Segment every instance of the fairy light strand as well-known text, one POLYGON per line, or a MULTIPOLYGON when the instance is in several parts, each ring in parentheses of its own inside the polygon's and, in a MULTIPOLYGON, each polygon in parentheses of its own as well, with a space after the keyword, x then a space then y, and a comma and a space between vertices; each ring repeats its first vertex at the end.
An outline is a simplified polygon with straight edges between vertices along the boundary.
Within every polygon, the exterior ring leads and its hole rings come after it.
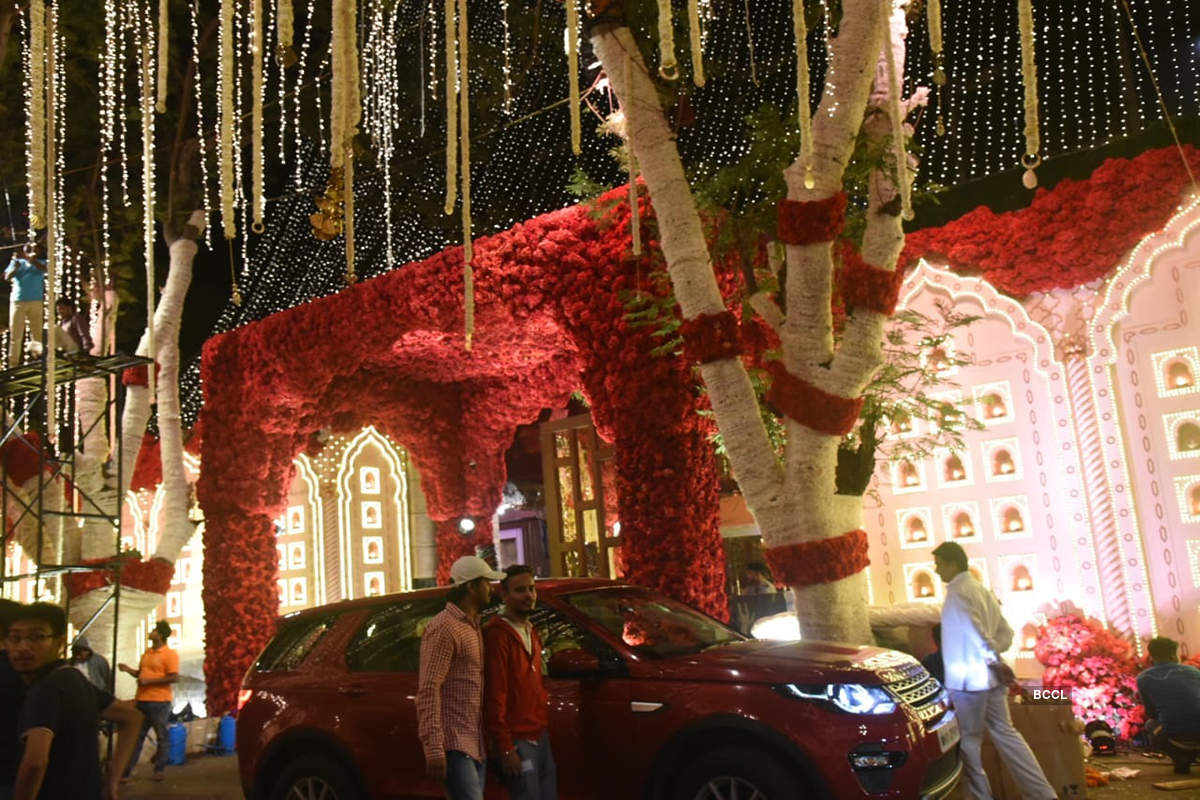
POLYGON ((251 67, 252 117, 251 121, 252 145, 252 218, 251 229, 256 235, 264 232, 265 194, 264 190, 265 176, 265 158, 263 150, 264 101, 263 44, 263 0, 252 0, 251 41, 251 67))
POLYGON ((446 140, 446 187, 444 207, 444 214, 453 213, 457 195, 458 134, 457 129, 458 106, 457 77, 457 40, 455 0, 445 0, 445 62, 446 140))
MULTIPOLYGON (((502 109, 503 114, 511 116, 512 110, 511 50, 510 41, 509 10, 509 0, 500 0, 503 37, 502 45, 504 59, 502 69, 504 99, 502 109)), ((571 0, 571 5, 567 14, 575 13, 575 2, 571 0)))
POLYGON ((475 312, 472 239, 470 160, 469 77, 469 34, 467 0, 458 0, 459 25, 458 40, 460 80, 460 108, 461 116, 460 127, 462 168, 462 205, 461 209, 463 240, 464 282, 464 315, 465 349, 469 351, 472 345, 475 312))
MULTIPOLYGON (((33 5, 35 15, 44 15, 44 42, 46 49, 45 76, 45 166, 47 171, 42 174, 49 184, 45 189, 47 239, 46 246, 47 266, 45 280, 45 299, 48 309, 44 315, 45 335, 42 340, 46 366, 46 401, 45 421, 47 436, 51 442, 57 442, 56 400, 56 360, 55 335, 57 331, 54 315, 56 311, 55 293, 59 260, 59 234, 61 230, 57 210, 56 184, 58 109, 58 62, 57 5, 53 3, 42 4, 38 2, 33 5)), ((33 337, 42 337, 42 331, 32 331, 33 337)))
MULTIPOLYGON (((154 213, 155 209, 154 108, 155 66, 152 30, 148 24, 142 48, 141 86, 143 193, 143 240, 146 271, 146 332, 148 347, 147 356, 157 360, 157 348, 154 327, 154 315, 156 296, 154 246, 155 236, 154 213)), ((153 403, 156 391, 156 370, 153 364, 147 368, 149 397, 153 403)))
MULTIPOLYGON (((193 0, 190 6, 192 49, 194 76, 193 84, 195 97, 198 156, 201 173, 201 203, 207 214, 213 207, 208 168, 208 146, 204 120, 203 83, 199 47, 199 37, 198 0, 193 0)), ((205 241, 210 249, 212 246, 212 225, 205 224, 205 241)))
POLYGON ((29 83, 28 107, 29 153, 27 164, 29 191, 29 220, 31 229, 38 230, 45 226, 47 220, 46 197, 46 122, 47 118, 46 105, 46 41, 46 13, 44 0, 32 0, 29 7, 30 18, 29 83))

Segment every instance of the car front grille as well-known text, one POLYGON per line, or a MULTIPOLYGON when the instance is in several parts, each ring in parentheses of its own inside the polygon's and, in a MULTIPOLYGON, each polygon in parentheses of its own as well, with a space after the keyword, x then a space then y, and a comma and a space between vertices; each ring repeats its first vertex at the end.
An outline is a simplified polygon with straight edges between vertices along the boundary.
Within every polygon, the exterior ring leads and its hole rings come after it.
POLYGON ((886 689, 902 703, 912 709, 928 730, 940 720, 947 710, 946 694, 941 684, 928 673, 921 664, 914 660, 906 663, 892 665, 888 670, 886 689))

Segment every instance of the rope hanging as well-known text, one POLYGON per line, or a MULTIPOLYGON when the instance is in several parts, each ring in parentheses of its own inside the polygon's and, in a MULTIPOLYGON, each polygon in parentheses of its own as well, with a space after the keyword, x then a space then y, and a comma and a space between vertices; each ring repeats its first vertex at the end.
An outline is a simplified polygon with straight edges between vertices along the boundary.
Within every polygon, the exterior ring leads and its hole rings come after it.
POLYGON ((695 86, 703 87, 706 82, 702 57, 702 35, 699 10, 699 0, 689 0, 688 8, 689 26, 689 34, 691 49, 691 55, 693 67, 693 81, 695 86))
POLYGON ((580 95, 578 69, 578 48, 579 24, 576 0, 566 0, 566 13, 567 57, 569 90, 571 150, 574 155, 579 155, 581 151, 580 95))
POLYGON ((155 107, 156 113, 163 114, 166 110, 168 61, 169 53, 169 25, 168 0, 159 0, 158 23, 157 68, 157 101, 155 107))
POLYGON ((947 77, 944 67, 943 41, 941 9, 941 0, 928 0, 927 12, 928 22, 928 33, 934 70, 933 75, 933 81, 937 89, 937 103, 938 107, 936 132, 938 136, 943 136, 946 131, 943 115, 944 104, 944 90, 947 83, 947 77))
POLYGON ((801 133, 801 158, 804 169, 804 187, 811 190, 815 185, 813 160, 814 156, 812 125, 810 102, 810 75, 807 54, 807 23, 805 18, 803 0, 793 0, 792 9, 794 37, 795 41, 797 82, 796 86, 798 119, 801 133))
POLYGON ((675 51, 674 34, 672 25, 671 8, 670 0, 657 0, 657 21, 660 59, 659 74, 664 80, 671 81, 678 80, 678 66, 675 51))

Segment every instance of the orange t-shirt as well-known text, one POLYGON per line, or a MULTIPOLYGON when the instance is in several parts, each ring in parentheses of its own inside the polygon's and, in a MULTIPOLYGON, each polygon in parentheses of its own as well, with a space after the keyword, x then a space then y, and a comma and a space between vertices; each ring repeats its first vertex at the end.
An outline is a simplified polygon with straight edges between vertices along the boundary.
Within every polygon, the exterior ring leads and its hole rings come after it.
MULTIPOLYGON (((142 656, 139 667, 139 679, 156 679, 165 677, 169 674, 179 672, 179 658, 178 653, 169 647, 164 646, 156 650, 152 648, 147 650, 142 656)), ((139 686, 135 697, 136 701, 155 702, 170 702, 173 698, 173 689, 171 684, 161 684, 148 686, 139 686)))

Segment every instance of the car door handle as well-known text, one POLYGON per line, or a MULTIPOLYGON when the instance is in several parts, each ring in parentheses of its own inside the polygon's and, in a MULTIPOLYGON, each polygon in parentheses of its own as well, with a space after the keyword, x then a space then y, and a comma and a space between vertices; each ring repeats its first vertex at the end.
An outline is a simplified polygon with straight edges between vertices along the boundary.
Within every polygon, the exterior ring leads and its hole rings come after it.
POLYGON ((664 704, 660 702, 638 701, 632 701, 630 705, 632 713, 654 713, 664 708, 664 704))
POLYGON ((337 692, 340 694, 350 696, 363 696, 370 693, 370 689, 362 686, 348 685, 337 687, 337 692))

